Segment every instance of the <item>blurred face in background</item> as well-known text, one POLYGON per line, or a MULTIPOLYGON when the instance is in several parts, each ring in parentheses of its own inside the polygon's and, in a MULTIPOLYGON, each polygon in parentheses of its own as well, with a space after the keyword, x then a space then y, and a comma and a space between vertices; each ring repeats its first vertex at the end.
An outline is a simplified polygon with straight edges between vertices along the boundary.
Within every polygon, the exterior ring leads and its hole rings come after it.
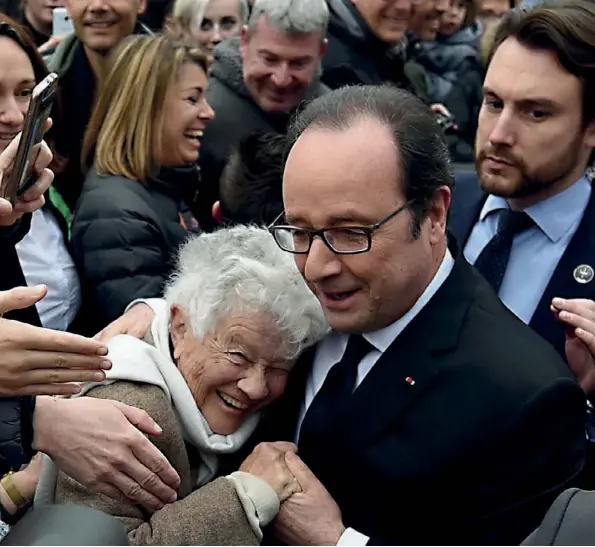
POLYGON ((402 39, 408 27, 412 4, 412 0, 351 0, 371 30, 379 39, 388 44, 396 44, 402 39))
POLYGON ((498 22, 510 8, 510 0, 479 0, 477 18, 481 23, 484 29, 484 30, 490 26, 498 22))
POLYGON ((467 15, 468 5, 467 0, 450 0, 448 9, 443 13, 440 20, 439 33, 440 35, 448 37, 453 35, 461 29, 467 15))
POLYGON ((497 49, 488 68, 484 84, 484 100, 479 114, 476 141, 476 164, 482 188, 487 192, 516 202, 522 209, 560 192, 578 180, 586 168, 589 156, 595 144, 595 124, 591 123, 585 129, 582 119, 582 85, 579 79, 563 69, 554 53, 544 50, 529 49, 513 38, 507 38, 497 49))
POLYGON ((450 0, 422 0, 414 4, 411 19, 409 25, 409 29, 421 39, 427 41, 435 40, 439 30, 442 16, 449 8, 450 0))
POLYGON ((0 151, 1 153, 23 128, 24 122, 35 84, 35 77, 33 67, 26 53, 18 44, 8 37, 0 36, 0 151))
POLYGON ((194 35, 200 44, 211 50, 219 43, 240 34, 243 23, 239 0, 210 0, 208 4, 201 23, 198 29, 194 31, 194 35))
POLYGON ((67 7, 72 19, 76 35, 83 43, 86 48, 97 53, 106 54, 123 39, 132 34, 136 24, 138 16, 145 10, 146 0, 67 0, 67 7))
POLYGON ((52 32, 53 12, 53 8, 65 6, 63 0, 24 0, 23 5, 26 18, 33 27, 38 31, 49 36, 52 32))
POLYGON ((262 110, 271 113, 286 113, 296 107, 304 98, 316 74, 326 47, 324 36, 318 32, 300 35, 289 35, 278 30, 267 23, 266 16, 262 15, 254 30, 242 29, 241 50, 244 82, 253 99, 262 110))
POLYGON ((205 72, 199 65, 192 63, 184 63, 181 68, 177 80, 168 90, 163 108, 163 122, 161 140, 161 147, 155 153, 156 159, 161 165, 174 166, 181 166, 197 162, 199 156, 200 140, 208 122, 214 117, 214 113, 206 101, 205 95, 208 84, 205 72))

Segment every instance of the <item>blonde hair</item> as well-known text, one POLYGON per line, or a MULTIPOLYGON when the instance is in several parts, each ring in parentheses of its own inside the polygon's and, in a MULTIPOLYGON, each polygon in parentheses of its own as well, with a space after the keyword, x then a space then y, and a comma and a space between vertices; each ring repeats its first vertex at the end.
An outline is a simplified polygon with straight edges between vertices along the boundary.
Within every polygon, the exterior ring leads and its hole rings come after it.
POLYGON ((111 69, 101 84, 97 100, 83 141, 82 160, 84 171, 89 168, 95 154, 95 167, 100 175, 117 175, 147 183, 153 171, 159 168, 154 151, 161 149, 161 136, 164 117, 164 106, 167 92, 178 76, 181 66, 185 63, 193 63, 201 67, 206 73, 208 69, 208 60, 204 53, 163 36, 134 36, 127 39, 117 48, 111 60, 111 69))
MULTIPOLYGON (((206 10, 211 0, 175 0, 170 15, 167 20, 165 27, 166 32, 171 36, 177 39, 184 39, 187 35, 191 34, 196 27, 200 28, 206 10)), ((247 22, 249 11, 247 0, 237 0, 240 13, 240 17, 243 25, 247 22)))

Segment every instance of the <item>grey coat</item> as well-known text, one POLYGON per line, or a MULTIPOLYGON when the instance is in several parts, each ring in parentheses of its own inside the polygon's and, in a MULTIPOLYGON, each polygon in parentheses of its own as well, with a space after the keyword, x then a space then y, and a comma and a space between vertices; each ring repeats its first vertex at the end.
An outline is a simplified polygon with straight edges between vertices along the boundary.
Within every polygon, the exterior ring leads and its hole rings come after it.
POLYGON ((522 545, 530 546, 551 545, 595 545, 595 492, 572 488, 563 492, 552 505, 541 524, 534 533, 525 540, 522 545))

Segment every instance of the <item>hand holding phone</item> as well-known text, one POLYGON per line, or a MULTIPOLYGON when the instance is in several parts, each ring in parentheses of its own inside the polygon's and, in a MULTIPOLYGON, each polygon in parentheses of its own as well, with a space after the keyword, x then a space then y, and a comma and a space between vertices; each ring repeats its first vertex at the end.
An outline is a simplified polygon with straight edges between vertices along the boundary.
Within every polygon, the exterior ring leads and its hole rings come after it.
POLYGON ((34 88, 23 129, 20 135, 17 152, 9 172, 3 171, 0 189, 0 195, 14 205, 18 197, 24 194, 36 182, 35 164, 42 145, 43 137, 46 130, 46 123, 49 117, 57 90, 58 75, 52 72, 34 88))
MULTIPOLYGON (((44 195, 53 181, 54 173, 48 168, 53 158, 52 154, 47 144, 43 140, 33 167, 36 174, 33 186, 27 190, 19 197, 14 205, 0 197, 0 226, 12 226, 24 213, 31 213, 41 208, 45 204, 44 195)), ((0 155, 0 190, 3 186, 2 182, 10 176, 19 147, 21 135, 18 135, 0 155)), ((49 130, 52 124, 51 119, 47 119, 44 126, 44 132, 49 130)))

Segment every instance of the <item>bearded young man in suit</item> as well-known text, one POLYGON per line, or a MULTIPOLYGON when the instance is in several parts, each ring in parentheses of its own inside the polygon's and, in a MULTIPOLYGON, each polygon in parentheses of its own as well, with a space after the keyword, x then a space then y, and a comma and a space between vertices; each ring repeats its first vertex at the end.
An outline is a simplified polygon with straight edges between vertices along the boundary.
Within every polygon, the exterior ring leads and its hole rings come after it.
MULTIPOLYGON (((279 404, 264 416, 255 440, 297 442, 297 455, 273 443, 260 443, 239 469, 246 471, 284 457, 302 490, 284 503, 271 529, 277 539, 289 545, 470 544, 518 544, 536 527, 556 495, 578 476, 584 463, 584 396, 557 352, 506 309, 482 277, 464 260, 454 241, 447 241, 446 220, 453 180, 442 134, 429 109, 409 93, 390 87, 364 86, 339 89, 312 102, 295 121, 283 181, 284 216, 270 228, 281 248, 295 253, 297 266, 318 297, 333 331, 311 352, 302 356, 289 377, 286 392, 279 404)), ((250 400, 238 389, 237 398, 249 406, 250 400)))
POLYGON ((484 100, 479 116, 476 143, 476 164, 478 176, 473 171, 457 177, 448 226, 461 244, 466 258, 484 274, 507 307, 565 356, 564 314, 558 314, 566 305, 552 299, 595 299, 595 195, 592 190, 595 137, 595 65, 595 3, 588 0, 567 0, 524 12, 514 9, 506 15, 496 34, 484 85, 484 100), (520 222, 506 222, 514 217, 520 222))

